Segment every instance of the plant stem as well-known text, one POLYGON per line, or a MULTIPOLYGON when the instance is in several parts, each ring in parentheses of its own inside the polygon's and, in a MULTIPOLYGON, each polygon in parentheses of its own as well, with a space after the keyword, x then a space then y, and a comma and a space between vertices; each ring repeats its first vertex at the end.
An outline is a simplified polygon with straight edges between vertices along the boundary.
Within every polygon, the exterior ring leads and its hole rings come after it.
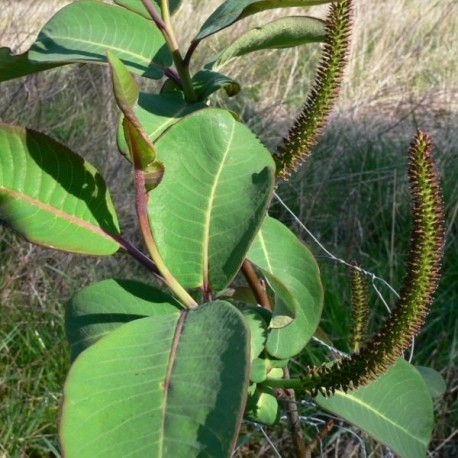
POLYGON ((181 79, 181 83, 186 100, 189 104, 198 101, 193 88, 188 66, 183 61, 170 19, 170 13, 168 0, 161 0, 162 19, 159 15, 150 0, 141 0, 150 15, 158 28, 162 33, 166 41, 172 56, 177 72, 181 79))
POLYGON ((277 388, 285 390, 286 389, 294 389, 299 390, 303 388, 303 382, 299 379, 271 379, 267 378, 266 380, 262 382, 262 386, 263 385, 273 388, 277 388))
POLYGON ((153 261, 147 256, 137 248, 128 241, 121 236, 113 236, 113 237, 127 253, 135 259, 149 270, 160 279, 163 280, 157 267, 153 261))
POLYGON ((166 68, 164 71, 164 73, 168 78, 172 80, 181 88, 183 88, 183 85, 181 80, 178 74, 175 69, 170 68, 166 68))
POLYGON ((305 449, 306 454, 306 458, 311 458, 313 452, 323 439, 327 436, 334 426, 334 421, 335 420, 331 419, 327 421, 325 425, 312 440, 305 449))
POLYGON ((193 54, 195 51, 201 40, 196 40, 198 41, 192 41, 185 55, 184 61, 183 62, 186 67, 188 67, 193 54))
POLYGON ((271 310, 271 305, 268 297, 266 292, 257 276, 255 271, 251 263, 246 259, 245 259, 242 265, 242 272, 254 294, 259 305, 268 310, 271 310))
POLYGON ((165 32, 168 38, 164 35, 171 51, 176 69, 182 80, 183 84, 183 89, 187 103, 191 103, 196 102, 197 99, 193 88, 188 66, 183 61, 171 22, 169 6, 169 0, 161 0, 161 4, 162 18, 165 24, 165 32))
POLYGON ((162 31, 166 28, 166 26, 159 14, 157 12, 150 0, 141 0, 145 8, 148 12, 158 28, 162 31))
MULTIPOLYGON (((298 411, 296 398, 294 389, 285 389, 284 391, 287 397, 288 406, 286 412, 288 422, 288 426, 291 434, 293 443, 296 453, 297 458, 306 458, 306 451, 305 440, 303 430, 301 425, 300 418, 298 411)), ((289 380, 290 375, 288 367, 284 367, 284 378, 289 380)))
POLYGON ((152 231, 149 222, 147 210, 148 195, 145 189, 145 183, 144 172, 136 167, 135 172, 136 198, 136 207, 139 224, 142 234, 149 252, 161 275, 168 286, 182 302, 186 306, 189 308, 193 308, 197 306, 197 304, 189 294, 179 283, 168 269, 159 253, 153 238, 152 231))

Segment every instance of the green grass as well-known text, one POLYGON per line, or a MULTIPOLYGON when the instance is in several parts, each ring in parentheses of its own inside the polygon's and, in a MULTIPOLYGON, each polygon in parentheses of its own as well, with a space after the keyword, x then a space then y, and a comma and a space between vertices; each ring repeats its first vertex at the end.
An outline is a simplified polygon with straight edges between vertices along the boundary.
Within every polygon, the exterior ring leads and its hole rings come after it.
POLYGON ((56 420, 64 375, 69 366, 67 350, 63 340, 62 314, 40 310, 39 303, 32 307, 28 304, 23 307, 16 306, 11 312, 6 311, 7 319, 3 320, 0 330, 1 352, 0 360, 1 374, 0 389, 2 400, 2 408, 0 412, 0 423, 1 451, 12 456, 31 456, 36 457, 57 456, 56 431, 56 420))
MULTIPOLYGON (((458 455, 455 432, 458 421, 458 406, 454 394, 458 385, 457 357, 458 353, 458 224, 458 159, 458 105, 456 77, 458 6, 454 0, 428 3, 415 0, 361 1, 356 6, 354 45, 339 104, 322 139, 307 163, 291 181, 280 185, 278 192, 300 219, 330 252, 347 261, 356 260, 367 270, 384 279, 398 289, 403 277, 410 225, 409 198, 405 176, 406 150, 418 126, 433 136, 437 161, 442 176, 447 217, 447 236, 442 279, 431 312, 415 345, 414 363, 438 369, 447 382, 447 394, 437 402, 435 435, 431 448, 434 457, 458 455)), ((0 226, 0 399, 0 456, 22 457, 56 456, 56 419, 63 380, 68 367, 68 351, 62 329, 64 303, 74 291, 88 283, 112 276, 143 276, 130 260, 122 257, 99 259, 65 255, 27 245, 0 226)), ((84 155, 100 169, 114 190, 114 199, 129 238, 138 243, 132 207, 128 199, 130 172, 116 151, 112 126, 115 119, 108 72, 100 67, 73 66, 63 70, 52 71, 0 86, 0 119, 46 131, 84 155)), ((286 131, 310 88, 310 79, 319 54, 319 45, 298 50, 268 51, 238 61, 226 71, 244 85, 244 91, 234 100, 219 99, 220 104, 228 102, 272 150, 286 131), (271 81, 265 79, 265 69, 276 69, 271 81)), ((271 211, 290 225, 312 248, 321 266, 326 294, 323 327, 338 348, 346 350, 350 325, 349 317, 350 287, 345 268, 329 258, 277 203, 271 211)), ((31 8, 25 16, 14 9, 16 3, 6 0, 7 7, 0 11, 0 45, 9 45, 15 36, 15 46, 23 46, 49 12, 31 8)), ((357 452, 360 442, 341 428, 332 434, 325 445, 328 456, 347 456, 357 452)), ((214 53, 245 28, 264 22, 271 14, 254 17, 208 41, 208 48, 214 53)), ((247 429, 251 445, 244 448, 243 456, 274 456, 262 433, 247 429)), ((182 25, 195 11, 186 4, 177 17, 180 41, 185 44, 198 29, 182 25)), ((374 330, 387 313, 371 287, 374 330)), ((283 429, 268 430, 269 437, 289 456, 283 429)), ((376 284, 391 305, 395 297, 380 283, 376 284)), ((205 2, 205 13, 210 13, 218 1, 205 2)), ((196 57, 203 62, 205 45, 196 57)), ((384 456, 381 448, 373 456, 384 456)))

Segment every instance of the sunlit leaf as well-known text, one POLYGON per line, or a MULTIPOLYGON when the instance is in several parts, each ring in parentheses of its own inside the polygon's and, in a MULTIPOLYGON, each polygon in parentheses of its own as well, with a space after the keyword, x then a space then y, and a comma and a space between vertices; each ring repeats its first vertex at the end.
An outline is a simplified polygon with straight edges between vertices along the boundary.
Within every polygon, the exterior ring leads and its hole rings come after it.
POLYGON ((117 251, 119 247, 116 237, 120 234, 116 214, 104 180, 98 172, 87 162, 64 146, 44 135, 24 128, 0 124, 0 218, 31 242, 66 251, 96 255, 109 255, 117 251))
POLYGON ((106 52, 111 50, 123 61, 130 71, 151 78, 161 78, 163 74, 163 68, 171 65, 172 59, 161 33, 153 23, 135 13, 118 6, 106 4, 97 1, 83 0, 68 5, 56 13, 42 29, 37 39, 30 49, 28 55, 31 62, 52 64, 76 62, 107 63, 106 52))
POLYGON ((157 158, 164 163, 165 169, 164 177, 160 185, 150 193, 148 207, 150 223, 161 256, 172 273, 184 287, 190 288, 208 285, 215 291, 223 290, 236 274, 245 258, 246 252, 263 220, 273 187, 273 162, 269 153, 250 130, 240 123, 227 111, 208 108, 191 114, 170 128, 156 143, 157 158))

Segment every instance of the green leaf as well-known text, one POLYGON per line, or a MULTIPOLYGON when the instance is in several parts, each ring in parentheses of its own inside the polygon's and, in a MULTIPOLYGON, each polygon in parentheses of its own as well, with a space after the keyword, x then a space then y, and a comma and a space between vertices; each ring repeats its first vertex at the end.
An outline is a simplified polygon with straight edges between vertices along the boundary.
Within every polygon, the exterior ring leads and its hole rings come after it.
POLYGON ((157 187, 162 180, 164 172, 164 165, 159 161, 155 160, 156 154, 154 146, 138 123, 133 123, 130 118, 125 117, 123 121, 124 135, 127 141, 129 147, 130 155, 133 159, 136 169, 144 171, 145 189, 148 192, 157 187))
POLYGON ((123 113, 131 111, 137 101, 139 96, 139 89, 138 85, 133 77, 129 72, 127 68, 117 56, 112 51, 108 50, 107 53, 107 57, 111 72, 114 92, 117 103, 123 113))
POLYGON ((132 72, 151 78, 161 78, 163 74, 163 68, 171 65, 172 57, 166 46, 162 35, 153 23, 135 13, 120 7, 95 1, 83 0, 71 4, 58 11, 43 28, 28 54, 31 62, 46 63, 69 63, 73 62, 106 63, 106 54, 108 50, 114 51, 132 72))
MULTIPOLYGON (((114 3, 124 7, 141 15, 149 19, 151 19, 150 15, 144 6, 141 0, 114 0, 114 3)), ((183 0, 170 0, 169 5, 170 15, 176 12, 180 6, 183 0)), ((152 0, 153 5, 160 14, 161 11, 160 4, 160 0, 152 0)))
POLYGON ((250 377, 250 381, 256 383, 260 383, 266 380, 267 376, 267 371, 268 369, 266 360, 263 358, 254 358, 251 364, 250 377))
POLYGON ((123 123, 123 132, 128 146, 129 152, 137 170, 142 170, 145 175, 146 190, 149 191, 155 188, 161 182, 164 171, 163 164, 156 160, 156 154, 154 146, 137 118, 133 108, 139 96, 139 90, 136 82, 124 64, 111 51, 107 51, 107 56, 112 75, 113 87, 117 103, 124 116, 123 123))
POLYGON ((302 16, 289 17, 281 18, 259 27, 257 27, 245 33, 237 39, 223 51, 219 53, 210 60, 205 67, 216 70, 221 68, 233 59, 256 51, 267 49, 277 49, 293 47, 308 43, 319 42, 323 42, 326 37, 326 31, 325 22, 317 18, 302 16))
POLYGON ((122 280, 108 279, 89 286, 76 293, 67 304, 65 316, 65 327, 66 335, 71 347, 71 356, 73 360, 84 350, 109 333, 113 331, 123 324, 140 318, 168 314, 178 316, 182 308, 176 300, 169 295, 154 287, 132 280, 122 280))
POLYGON ((425 382, 429 390, 432 397, 437 398, 443 395, 447 388, 446 383, 444 379, 440 373, 433 369, 428 367, 419 366, 415 366, 425 382))
MULTIPOLYGON (((190 105, 185 102, 183 93, 179 92, 163 94, 153 94, 140 92, 137 105, 134 110, 137 118, 151 141, 155 142, 162 133, 185 116, 195 111, 205 108, 205 104, 200 102, 190 105)), ((125 138, 121 120, 118 127, 117 136, 117 143, 121 153, 128 156, 128 147, 125 138)))
POLYGON ((246 409, 245 414, 245 418, 255 422, 270 426, 274 425, 278 422, 280 415, 280 411, 277 399, 272 389, 268 387, 260 387, 254 384, 250 386, 246 409))
POLYGON ((119 249, 119 243, 115 240, 120 233, 116 214, 106 185, 100 174, 88 163, 64 146, 44 135, 24 128, 0 124, 0 218, 31 242, 66 251, 96 255, 111 255, 119 249))
POLYGON ((425 457, 433 428, 433 403, 426 384, 416 369, 404 360, 400 359, 381 377, 367 386, 346 394, 340 390, 328 398, 318 395, 316 401, 321 407, 343 418, 369 434, 386 445, 402 458, 412 458, 425 457))
POLYGON ((282 369, 288 365, 289 359, 286 359, 282 360, 278 359, 266 358, 268 367, 268 371, 272 371, 270 370, 275 369, 281 368, 282 369))
POLYGON ((251 340, 250 338, 251 346, 251 362, 258 357, 264 349, 267 337, 267 329, 269 317, 265 316, 270 314, 269 312, 262 308, 257 306, 252 306, 244 305, 239 308, 246 321, 246 323, 250 330, 251 340))
POLYGON ((193 76, 192 81, 195 92, 199 100, 204 100, 212 94, 220 89, 224 89, 227 95, 230 97, 234 96, 241 91, 240 84, 225 75, 209 70, 204 69, 198 72, 193 76))
POLYGON ((135 320, 120 327, 80 354, 71 368, 65 384, 60 427, 60 438, 64 456, 82 458, 125 456, 165 458, 171 457, 184 458, 195 456, 219 457, 230 456, 237 437, 245 403, 249 368, 249 332, 240 313, 227 302, 216 301, 182 313, 178 316, 168 314, 135 320))
POLYGON ((266 348, 269 353, 276 358, 283 359, 289 358, 299 353, 311 338, 317 329, 321 314, 323 302, 323 293, 318 266, 313 256, 303 243, 285 226, 275 219, 268 217, 264 223, 249 251, 246 258, 259 267, 278 296, 273 312, 273 317, 270 324, 271 329, 268 336, 266 348))
POLYGON ((43 71, 60 66, 65 64, 38 64, 29 62, 28 57, 28 53, 25 53, 17 55, 13 55, 10 48, 6 47, 2 47, 0 50, 0 82, 6 81, 12 79, 43 71))
POLYGON ((231 25, 237 21, 256 13, 271 9, 290 7, 305 7, 327 3, 331 3, 331 0, 226 0, 223 4, 219 6, 205 22, 193 41, 201 40, 231 25))
POLYGON ((164 163, 165 173, 162 182, 149 196, 149 216, 153 234, 162 258, 176 279, 186 288, 200 287, 209 284, 213 291, 223 290, 236 274, 257 231, 262 223, 274 184, 274 171, 272 157, 250 130, 240 123, 227 111, 209 108, 191 114, 170 128, 156 143, 157 158, 164 163))

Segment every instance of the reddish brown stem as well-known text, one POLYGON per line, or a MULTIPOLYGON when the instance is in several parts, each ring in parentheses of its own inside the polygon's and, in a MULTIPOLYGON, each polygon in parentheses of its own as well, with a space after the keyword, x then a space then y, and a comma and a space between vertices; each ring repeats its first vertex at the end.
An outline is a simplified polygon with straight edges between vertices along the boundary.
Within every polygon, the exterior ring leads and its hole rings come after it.
POLYGON ((271 305, 265 289, 258 278, 254 269, 251 263, 246 259, 245 259, 242 265, 242 272, 254 294, 259 305, 268 310, 271 310, 271 305))

